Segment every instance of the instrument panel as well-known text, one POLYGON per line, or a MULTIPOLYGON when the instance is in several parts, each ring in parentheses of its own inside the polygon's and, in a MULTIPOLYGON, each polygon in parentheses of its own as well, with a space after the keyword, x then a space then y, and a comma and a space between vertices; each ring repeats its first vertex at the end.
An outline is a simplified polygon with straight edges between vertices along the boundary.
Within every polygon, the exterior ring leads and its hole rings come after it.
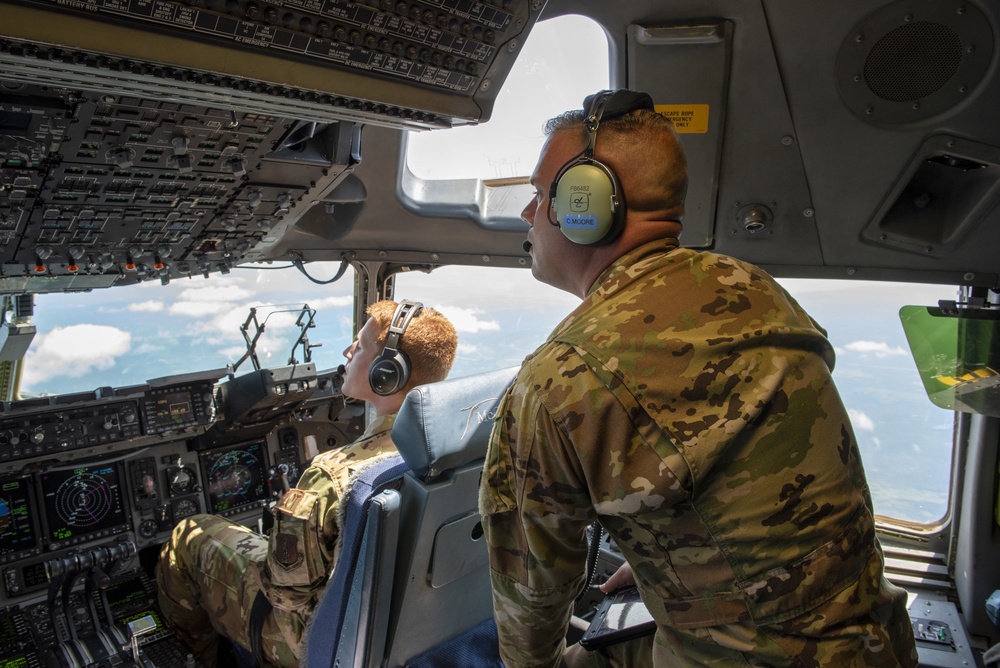
POLYGON ((363 427, 363 411, 344 402, 339 371, 318 373, 311 363, 290 368, 263 369, 235 378, 224 370, 157 379, 144 385, 12 402, 0 406, 0 665, 85 665, 97 649, 89 644, 116 646, 134 636, 158 661, 135 649, 145 665, 195 665, 159 619, 151 575, 160 547, 179 520, 200 513, 213 513, 250 527, 261 527, 266 507, 293 484, 316 451, 349 443, 363 427), (112 576, 113 588, 94 589, 95 572, 112 576))
POLYGON ((358 120, 395 127, 438 128, 488 120, 496 95, 543 4, 520 0, 485 2, 466 0, 425 0, 418 2, 327 0, 287 0, 280 2, 229 0, 194 4, 177 0, 149 2, 106 0, 67 2, 56 0, 2 0, 5 23, 0 28, 0 61, 11 76, 58 86, 68 83, 95 91, 125 91, 136 96, 164 98, 173 101, 217 101, 264 113, 279 113, 316 121, 358 120), (35 64, 38 58, 50 63, 44 71, 35 64))

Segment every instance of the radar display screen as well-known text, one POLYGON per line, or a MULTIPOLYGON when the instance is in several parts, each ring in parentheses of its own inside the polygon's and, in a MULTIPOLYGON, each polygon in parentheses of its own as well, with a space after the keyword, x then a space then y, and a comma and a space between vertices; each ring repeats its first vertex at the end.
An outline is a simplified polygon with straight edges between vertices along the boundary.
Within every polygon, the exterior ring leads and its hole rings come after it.
POLYGON ((203 453, 202 458, 203 478, 206 482, 206 488, 209 508, 211 513, 223 513, 258 504, 268 498, 266 449, 263 443, 257 442, 230 449, 203 453))
POLYGON ((96 464, 69 469, 47 471, 39 476, 44 495, 45 512, 47 523, 46 539, 53 550, 92 538, 108 536, 128 529, 120 471, 115 464, 96 464))
POLYGON ((25 479, 0 480, 0 559, 9 555, 19 555, 37 548, 38 542, 35 526, 35 521, 29 481, 25 479))
POLYGON ((181 390, 156 395, 147 400, 147 417, 153 430, 157 431, 172 427, 183 427, 196 421, 196 415, 191 392, 187 390, 181 390))

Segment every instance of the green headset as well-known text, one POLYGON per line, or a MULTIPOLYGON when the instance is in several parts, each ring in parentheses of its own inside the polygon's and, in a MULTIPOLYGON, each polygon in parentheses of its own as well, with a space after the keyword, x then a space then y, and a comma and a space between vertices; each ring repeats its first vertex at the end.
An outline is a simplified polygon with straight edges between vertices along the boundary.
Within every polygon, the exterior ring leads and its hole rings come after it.
POLYGON ((380 396, 388 396, 402 389, 410 379, 411 364, 407 355, 400 349, 402 337, 412 319, 424 308, 422 303, 403 299, 397 306, 391 320, 384 348, 372 363, 369 369, 369 382, 373 391, 380 396))
POLYGON ((598 246, 610 243, 619 235, 624 227, 626 208, 625 197, 619 179, 612 169, 594 158, 597 134, 601 121, 616 118, 638 109, 655 110, 649 94, 623 89, 613 91, 605 90, 587 97, 582 105, 585 110, 584 124, 587 134, 584 150, 561 167, 553 180, 549 194, 549 222, 560 229, 565 236, 575 243, 586 246, 598 246))

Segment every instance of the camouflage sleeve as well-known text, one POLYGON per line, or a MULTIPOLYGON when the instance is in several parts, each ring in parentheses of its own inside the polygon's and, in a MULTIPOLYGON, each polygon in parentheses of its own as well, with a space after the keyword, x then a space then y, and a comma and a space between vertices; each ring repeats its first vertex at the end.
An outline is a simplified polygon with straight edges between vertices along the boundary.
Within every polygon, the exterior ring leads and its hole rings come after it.
POLYGON ((353 475, 375 458, 396 454, 390 436, 391 418, 382 418, 380 431, 348 446, 317 455, 293 488, 289 490, 275 510, 275 523, 270 536, 267 562, 274 587, 269 590, 272 604, 293 612, 312 599, 325 582, 335 562, 340 521, 338 514, 341 503, 353 475))
POLYGON ((629 503, 628 498, 641 490, 631 481, 620 480, 622 462, 631 452, 650 452, 626 411, 572 347, 551 343, 526 363, 498 411, 486 463, 480 499, 491 563, 495 614, 501 641, 501 655, 508 668, 558 665, 573 602, 585 576, 586 526, 596 518, 595 503, 629 503))
POLYGON ((505 401, 495 427, 487 458, 488 475, 484 475, 481 504, 484 515, 484 527, 490 554, 495 616, 500 637, 501 656, 507 668, 557 666, 564 647, 564 638, 572 611, 571 605, 582 583, 586 553, 585 532, 588 516, 554 494, 554 486, 545 480, 543 471, 529 466, 542 466, 533 449, 566 449, 565 437, 551 419, 539 401, 537 393, 521 385, 505 401), (574 513, 582 516, 574 521, 574 513))
POLYGON ((318 466, 314 463, 305 470, 294 488, 290 489, 275 510, 275 524, 269 540, 268 561, 272 582, 279 587, 304 588, 316 587, 325 581, 333 560, 337 526, 334 518, 341 494, 338 481, 326 467, 318 466))

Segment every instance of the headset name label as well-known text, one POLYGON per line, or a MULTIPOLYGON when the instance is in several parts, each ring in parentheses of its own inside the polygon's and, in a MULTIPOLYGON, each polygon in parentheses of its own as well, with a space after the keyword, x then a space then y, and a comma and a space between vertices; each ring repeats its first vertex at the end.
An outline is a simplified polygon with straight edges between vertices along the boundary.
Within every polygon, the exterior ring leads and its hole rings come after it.
POLYGON ((564 227, 576 229, 597 229, 598 224, 597 217, 592 215, 587 216, 583 215, 565 214, 562 218, 562 224, 564 227))
POLYGON ((678 133, 708 133, 710 104, 659 104, 654 106, 657 112, 671 120, 678 133))

